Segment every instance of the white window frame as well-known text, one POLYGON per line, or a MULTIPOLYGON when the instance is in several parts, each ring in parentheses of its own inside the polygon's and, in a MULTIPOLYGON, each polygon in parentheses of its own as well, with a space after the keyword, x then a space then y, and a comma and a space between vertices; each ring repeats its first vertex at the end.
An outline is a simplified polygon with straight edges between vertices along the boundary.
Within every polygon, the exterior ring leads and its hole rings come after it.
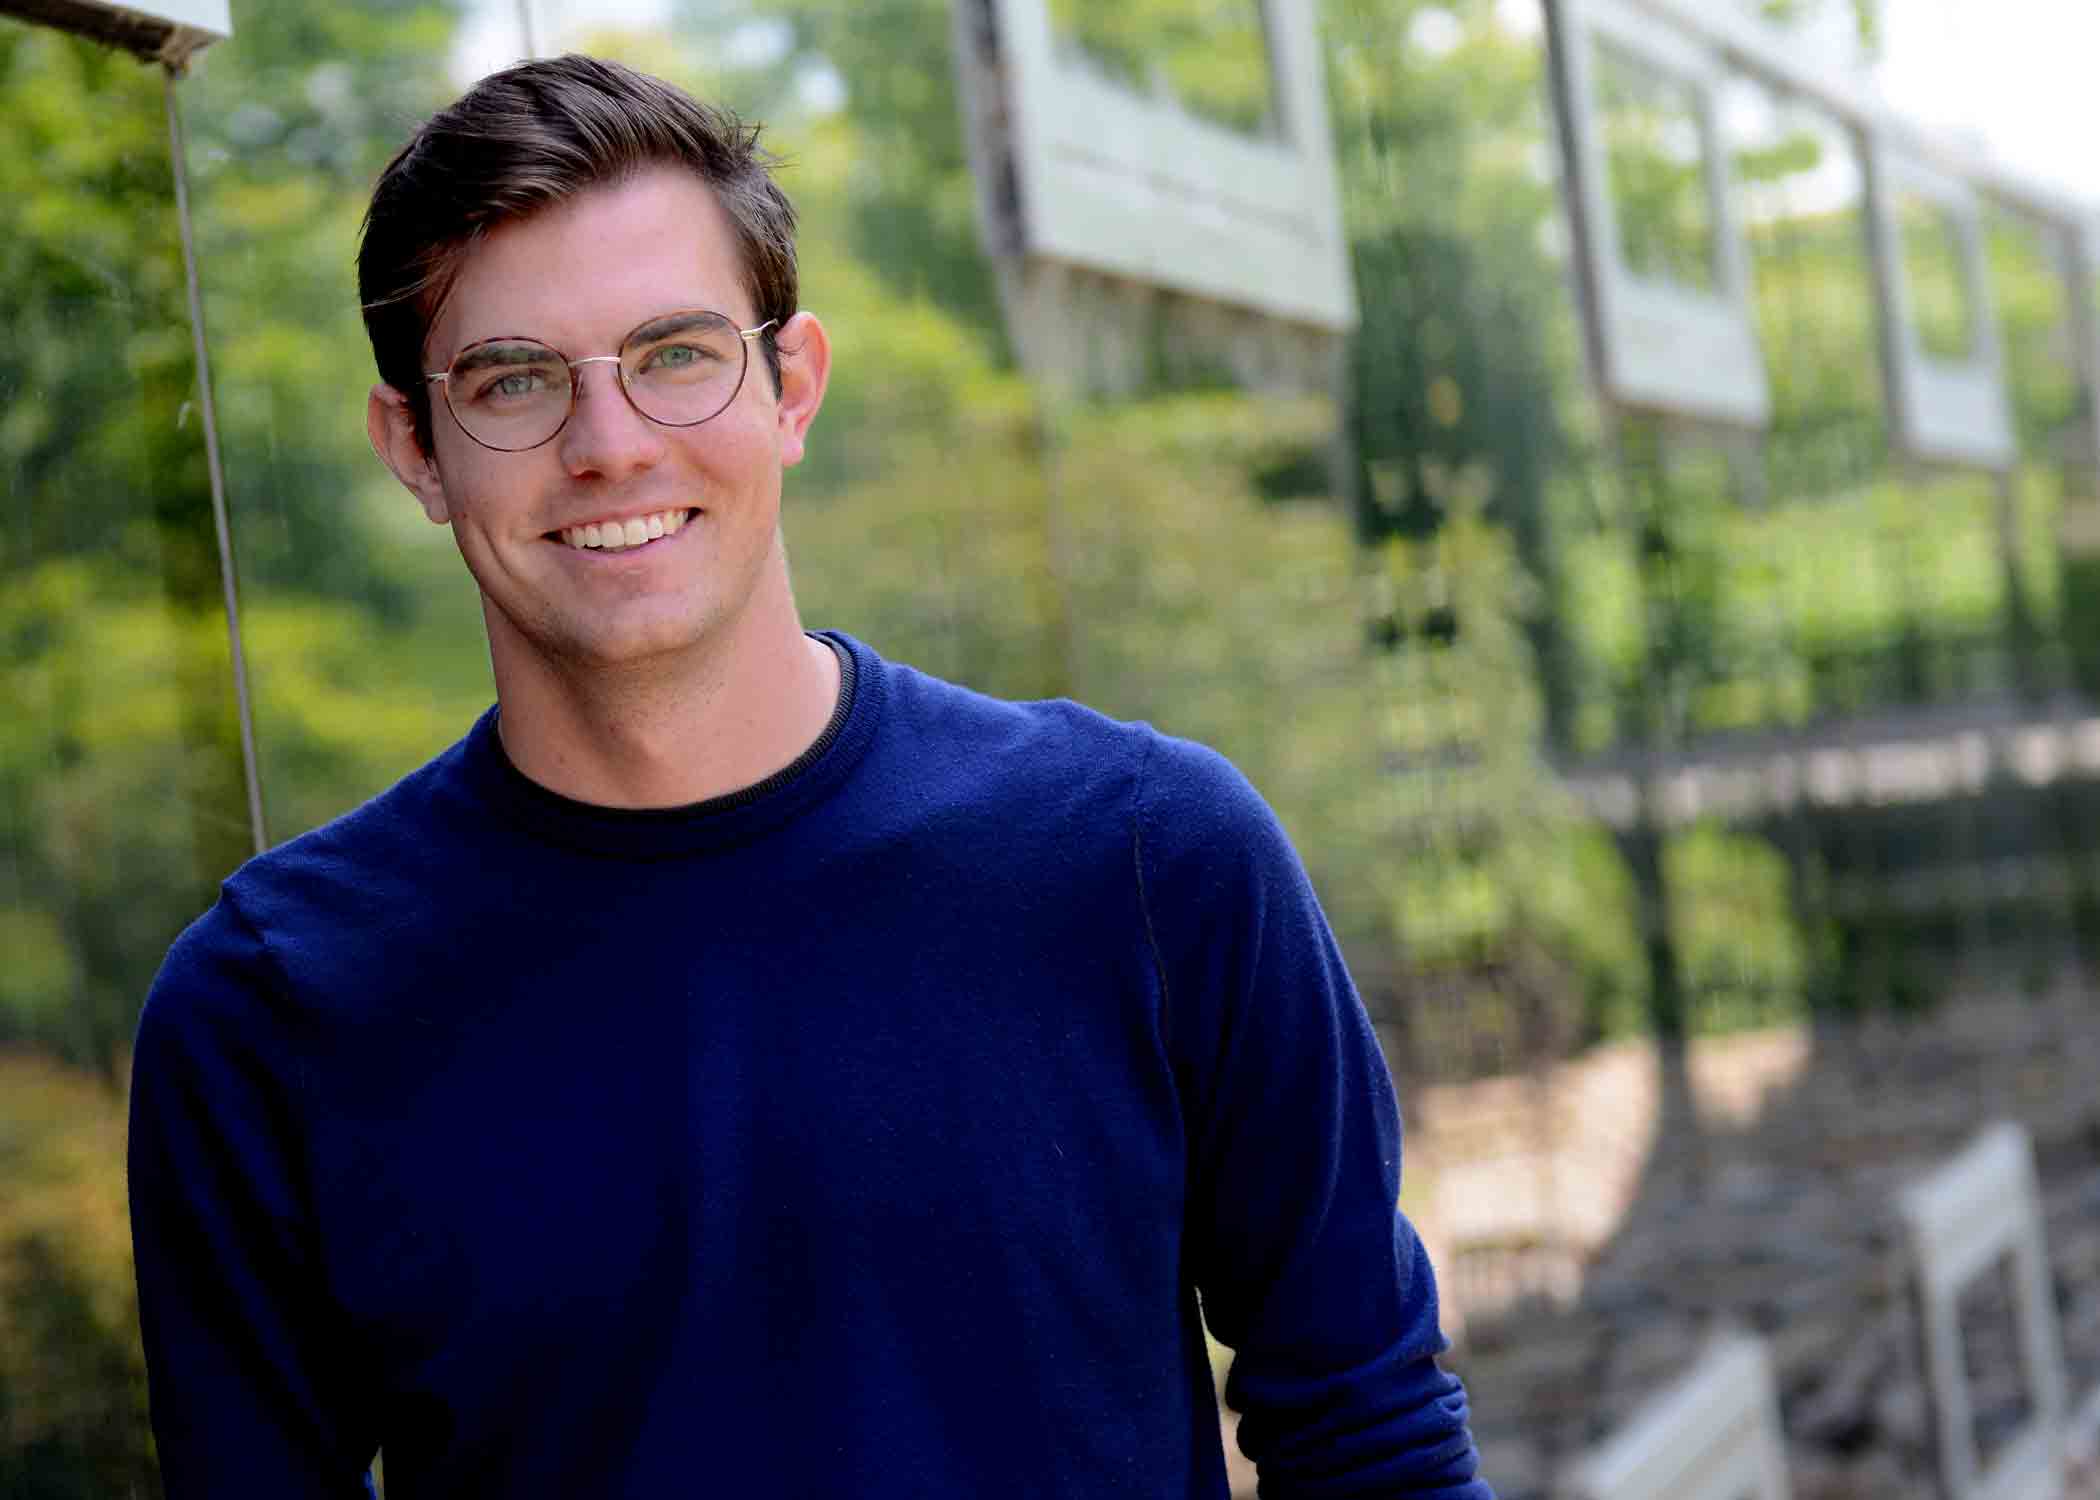
POLYGON ((1045 0, 987 0, 994 16, 1005 87, 1004 102, 1026 253, 1337 332, 1356 326, 1357 306, 1343 224, 1313 6, 1309 0, 1259 0, 1270 50, 1277 136, 1255 137, 1122 87, 1060 54, 1045 0))
POLYGON ((1941 1476, 1948 1500, 2059 1500, 2063 1492, 2063 1442, 2068 1403, 2056 1312, 2044 1250, 2043 1221, 2030 1139, 2022 1126, 2003 1120, 1987 1127, 1962 1152, 1899 1194, 1898 1207, 1909 1230, 1937 1429, 1941 1476), (2033 1412, 2027 1424, 2009 1438, 1986 1471, 1976 1449, 1958 1314, 1959 1292, 2009 1251, 2013 1257, 2016 1319, 2033 1412))
POLYGON ((2018 453, 2005 386, 2001 343, 1975 193, 1964 180, 1926 164, 1881 131, 1867 134, 1867 207, 1880 317, 1892 443, 1900 452, 1920 461, 2002 470, 2013 465, 2018 453), (1956 231, 1971 322, 1971 356, 1962 360, 1940 359, 1926 352, 1918 335, 1897 220, 1897 203, 1905 193, 1924 198, 1945 211, 1956 231))
POLYGON ((1765 427, 1770 417, 1769 383, 1756 326, 1748 258, 1743 246, 1717 114, 1721 66, 1710 53, 1609 0, 1549 0, 1561 100, 1563 161, 1572 193, 1574 236, 1593 366, 1606 396, 1623 405, 1753 429, 1765 427), (1707 291, 1637 274, 1625 261, 1596 109, 1592 57, 1600 42, 1690 89, 1700 138, 1714 255, 1714 289, 1707 291))
POLYGON ((1688 1373, 1645 1403, 1624 1425, 1574 1464, 1569 1480, 1573 1500, 1791 1500, 1773 1371, 1764 1341, 1743 1333, 1726 1333, 1714 1339, 1688 1373))

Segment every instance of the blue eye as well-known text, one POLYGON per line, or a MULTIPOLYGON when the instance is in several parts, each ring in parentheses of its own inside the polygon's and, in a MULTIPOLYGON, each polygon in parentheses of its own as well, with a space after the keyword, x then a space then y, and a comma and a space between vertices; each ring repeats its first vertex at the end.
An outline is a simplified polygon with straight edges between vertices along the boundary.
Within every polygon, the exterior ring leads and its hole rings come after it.
POLYGON ((523 368, 497 373, 474 389, 472 399, 479 404, 505 405, 531 401, 547 393, 552 387, 548 372, 540 368, 523 368))
POLYGON ((715 351, 703 345, 687 343, 678 343, 659 346, 649 350, 640 367, 641 373, 678 373, 691 371, 704 364, 719 363, 721 356, 715 351))

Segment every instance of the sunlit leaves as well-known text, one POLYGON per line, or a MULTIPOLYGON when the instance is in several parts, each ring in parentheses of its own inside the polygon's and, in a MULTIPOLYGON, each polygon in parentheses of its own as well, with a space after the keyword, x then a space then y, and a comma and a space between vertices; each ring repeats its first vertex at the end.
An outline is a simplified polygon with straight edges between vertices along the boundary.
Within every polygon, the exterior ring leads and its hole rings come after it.
POLYGON ((1708 193, 1707 165, 1694 90, 1689 84, 1652 70, 1616 48, 1600 42, 1591 51, 1596 120, 1606 162, 1606 184, 1613 206, 1621 257, 1634 274, 1669 281, 1700 291, 1711 290, 1717 279, 1717 242, 1708 193))
MULTIPOLYGON (((138 1346, 123 1168, 123 1096, 101 1081, 0 1041, 0 1267, 0 1493, 25 1496, 150 1495, 159 1493, 147 1430, 144 1370, 138 1346)), ((0 911, 0 953, 16 954, 9 940, 21 925, 0 911)))
POLYGON ((1138 94, 1160 98, 1196 114, 1252 134, 1272 126, 1276 92, 1272 62, 1260 0, 1048 0, 1053 31, 1064 44, 1122 86, 1138 94))
POLYGON ((1964 242, 1950 211, 1917 193, 1899 192, 1895 205, 1896 234, 1910 325, 1924 354, 1945 361, 1966 361, 1975 356, 1977 321, 1968 282, 1964 242))

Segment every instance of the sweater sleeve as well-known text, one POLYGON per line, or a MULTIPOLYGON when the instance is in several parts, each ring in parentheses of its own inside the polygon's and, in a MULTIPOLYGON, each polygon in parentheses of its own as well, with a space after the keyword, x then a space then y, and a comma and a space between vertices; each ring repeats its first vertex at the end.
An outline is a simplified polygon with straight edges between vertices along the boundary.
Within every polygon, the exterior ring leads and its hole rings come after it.
POLYGON ((1383 1056, 1301 864, 1274 816, 1245 778, 1214 753, 1182 741, 1155 741, 1140 789, 1137 819, 1138 879, 1163 984, 1166 1028, 1189 1133, 1188 1259, 1212 1333, 1236 1352, 1226 1397, 1242 1414, 1239 1443, 1258 1469, 1264 1500, 1416 1496, 1448 1500, 1493 1500, 1477 1469, 1462 1385, 1434 1363, 1443 1348, 1433 1274, 1417 1235, 1398 1209, 1401 1127, 1383 1056))
POLYGON ((132 1226, 153 1429, 168 1500, 250 1494, 305 1500, 368 1498, 374 1428, 353 1397, 347 1350, 332 1332, 315 1266, 299 1161, 297 1027, 290 1018, 266 947, 227 895, 176 942, 152 988, 142 1016, 133 1056, 128 1156, 132 1226))

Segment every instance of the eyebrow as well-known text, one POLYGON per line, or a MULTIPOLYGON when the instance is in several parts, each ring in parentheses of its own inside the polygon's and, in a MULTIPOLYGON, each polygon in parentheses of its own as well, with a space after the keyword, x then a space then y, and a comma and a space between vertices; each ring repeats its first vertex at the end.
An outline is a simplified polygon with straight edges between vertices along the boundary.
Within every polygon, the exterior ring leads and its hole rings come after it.
POLYGON ((455 373, 464 375, 483 368, 544 363, 548 347, 516 337, 481 343, 463 354, 454 366, 455 373))
POLYGON ((654 340, 698 326, 734 326, 733 321, 723 314, 703 309, 688 309, 651 319, 633 330, 624 342, 636 340, 654 340))

